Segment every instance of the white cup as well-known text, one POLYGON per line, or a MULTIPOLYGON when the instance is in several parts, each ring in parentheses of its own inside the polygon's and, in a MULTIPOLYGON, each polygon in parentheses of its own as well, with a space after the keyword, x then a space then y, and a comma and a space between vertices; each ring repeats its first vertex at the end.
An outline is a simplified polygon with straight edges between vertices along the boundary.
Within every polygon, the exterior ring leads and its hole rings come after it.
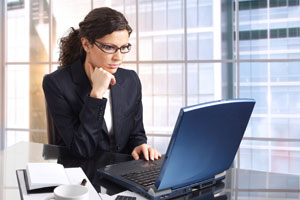
POLYGON ((54 190, 54 199, 57 200, 89 200, 89 191, 87 187, 86 186, 78 185, 63 185, 56 187, 54 190))

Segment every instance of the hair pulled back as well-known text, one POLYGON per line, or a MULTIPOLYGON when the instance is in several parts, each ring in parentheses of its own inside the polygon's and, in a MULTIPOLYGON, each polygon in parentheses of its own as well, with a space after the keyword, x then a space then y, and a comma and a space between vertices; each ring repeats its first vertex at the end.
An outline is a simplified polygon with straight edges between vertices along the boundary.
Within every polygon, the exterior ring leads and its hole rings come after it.
POLYGON ((60 50, 59 61, 61 66, 66 66, 71 64, 77 60, 77 59, 81 59, 82 63, 85 60, 86 54, 82 46, 80 38, 85 37, 93 45, 97 38, 101 38, 108 34, 110 34, 115 31, 123 30, 127 30, 130 36, 132 30, 123 14, 117 11, 107 7, 103 7, 94 9, 85 17, 83 21, 79 23, 79 29, 75 29, 72 27, 69 34, 67 36, 60 39, 60 50))

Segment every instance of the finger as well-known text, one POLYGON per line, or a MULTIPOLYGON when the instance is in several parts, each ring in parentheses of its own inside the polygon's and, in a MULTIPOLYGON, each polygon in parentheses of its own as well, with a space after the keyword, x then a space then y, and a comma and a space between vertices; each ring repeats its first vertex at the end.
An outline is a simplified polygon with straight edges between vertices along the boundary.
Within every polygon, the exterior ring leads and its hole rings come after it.
POLYGON ((156 149, 154 155, 155 160, 157 160, 159 157, 159 153, 156 149))
POLYGON ((154 160, 155 152, 155 150, 151 148, 149 148, 150 159, 153 160, 154 160))
POLYGON ((142 151, 144 155, 145 160, 149 161, 147 160, 149 160, 149 155, 148 148, 146 146, 142 146, 142 151))
POLYGON ((139 158, 139 156, 136 149, 135 148, 131 154, 134 159, 134 160, 138 160, 139 158))
POLYGON ((161 158, 161 154, 156 150, 155 149, 156 153, 155 151, 156 155, 155 153, 156 156, 156 160, 157 159, 161 158))

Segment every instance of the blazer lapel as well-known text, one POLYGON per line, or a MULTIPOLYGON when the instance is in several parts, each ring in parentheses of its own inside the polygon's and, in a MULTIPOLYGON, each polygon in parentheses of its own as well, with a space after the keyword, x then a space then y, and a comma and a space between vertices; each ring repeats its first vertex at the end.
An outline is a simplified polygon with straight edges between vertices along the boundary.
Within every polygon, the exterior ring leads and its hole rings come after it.
POLYGON ((125 90, 123 89, 124 87, 124 80, 120 73, 120 70, 119 70, 114 74, 116 79, 116 84, 112 86, 111 87, 112 108, 113 120, 113 127, 116 143, 117 145, 118 143, 118 138, 120 138, 121 134, 122 123, 121 123, 120 119, 123 115, 123 106, 125 106, 124 103, 124 98, 123 98, 125 90))
POLYGON ((71 67, 71 71, 74 83, 76 84, 76 90, 78 95, 83 103, 84 103, 92 88, 89 80, 86 74, 83 66, 80 60, 77 60, 71 67))

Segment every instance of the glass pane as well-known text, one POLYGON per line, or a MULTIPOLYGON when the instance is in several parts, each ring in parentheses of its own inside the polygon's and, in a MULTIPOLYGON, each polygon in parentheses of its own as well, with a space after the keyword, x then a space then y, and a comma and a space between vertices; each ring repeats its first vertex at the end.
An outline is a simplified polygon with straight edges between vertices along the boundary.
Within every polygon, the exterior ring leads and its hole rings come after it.
POLYGON ((188 34, 187 49, 188 54, 188 59, 193 60, 203 59, 205 60, 216 59, 220 59, 221 58, 214 57, 214 51, 220 51, 220 49, 214 49, 214 39, 213 33, 209 32, 211 33, 204 33, 192 34, 188 34))
POLYGON ((47 61, 49 58, 49 24, 50 20, 49 13, 49 5, 48 1, 39 0, 35 1, 24 0, 24 4, 29 6, 21 7, 17 9, 10 9, 8 6, 7 19, 7 61, 10 62, 38 62, 47 61))
POLYGON ((167 21, 168 35, 167 40, 168 44, 167 53, 167 58, 165 59, 172 60, 180 60, 184 59, 184 42, 183 44, 184 38, 183 40, 184 36, 183 30, 184 24, 183 16, 184 10, 183 1, 181 0, 175 0, 171 1, 167 1, 167 21))
POLYGON ((143 100, 142 98, 143 104, 143 119, 146 132, 147 133, 153 133, 152 126, 153 128, 153 99, 152 95, 153 91, 152 92, 153 84, 153 68, 151 64, 148 65, 144 64, 143 65, 139 65, 139 76, 142 84, 142 88, 143 100))
POLYGON ((299 85, 291 86, 293 85, 289 86, 273 86, 270 88, 271 92, 272 99, 271 104, 271 113, 274 114, 285 114, 290 115, 291 119, 295 114, 299 119, 300 107, 299 103, 300 101, 300 87, 299 85))
POLYGON ((158 150, 161 154, 165 154, 167 150, 168 145, 170 141, 170 137, 154 137, 153 140, 153 147, 158 150))
MULTIPOLYGON (((299 82, 300 80, 300 62, 283 62, 281 63, 270 63, 270 78, 272 82, 289 82, 291 83, 295 81, 295 82, 299 82)), ((298 58, 300 58, 300 54, 298 54, 298 58)))
POLYGON ((153 50, 152 49, 153 43, 152 22, 152 2, 148 0, 141 0, 143 1, 138 1, 139 5, 139 11, 138 15, 139 23, 139 50, 139 59, 142 60, 151 60, 153 59, 152 54, 153 50))
MULTIPOLYGON (((256 117, 254 113, 255 113, 255 109, 254 112, 251 117, 246 130, 245 135, 247 137, 267 137, 270 135, 270 131, 268 128, 270 127, 270 123, 268 119, 263 117, 256 117)), ((256 103, 255 108, 256 110, 256 107, 257 103, 256 103)))
POLYGON ((139 1, 139 16, 138 14, 139 22, 139 57, 141 61, 145 60, 149 61, 154 60, 180 60, 184 59, 184 42, 183 34, 184 36, 183 25, 183 0, 165 1, 145 1, 139 1))
MULTIPOLYGON (((49 65, 35 65, 8 65, 6 69, 7 78, 6 87, 6 105, 7 103, 6 116, 7 122, 6 127, 9 128, 34 129, 42 130, 46 130, 46 124, 45 101, 44 94, 42 88, 42 81, 45 74, 49 72, 49 65)), ((36 137, 36 133, 30 133, 31 141, 45 143, 47 143, 46 133, 43 133, 43 135, 36 137)))
POLYGON ((173 1, 168 1, 167 5, 168 11, 167 17, 168 21, 167 19, 168 26, 167 24, 168 30, 175 30, 182 29, 183 27, 183 12, 184 14, 183 8, 184 10, 183 4, 183 0, 171 0, 173 1))
POLYGON ((240 86, 240 97, 249 98, 253 98, 256 100, 256 104, 254 108, 254 113, 262 114, 266 114, 268 111, 268 97, 269 99, 268 92, 268 87, 264 86, 246 85, 245 83, 245 86, 243 85, 240 86))
POLYGON ((6 131, 5 134, 6 132, 7 142, 7 147, 11 146, 19 142, 24 141, 28 142, 30 141, 29 132, 30 131, 6 131))
POLYGON ((154 82, 153 89, 153 94, 156 95, 167 95, 167 80, 168 82, 167 73, 167 65, 165 64, 154 64, 153 67, 153 84, 154 82))
MULTIPOLYGON (((141 37, 139 38, 139 58, 141 61, 144 60, 151 60, 153 59, 152 55, 153 49, 152 51, 153 41, 152 37, 141 37)), ((141 33, 140 33, 140 36, 143 34, 141 33)), ((162 53, 161 51, 160 53, 162 53)))
POLYGON ((184 97, 183 95, 179 96, 175 95, 177 96, 169 96, 168 101, 168 125, 171 131, 174 129, 179 113, 181 108, 184 107, 184 97))
POLYGON ((143 100, 142 98, 143 106, 143 120, 146 133, 155 133, 153 126, 153 97, 148 95, 143 95, 143 100))
POLYGON ((213 4, 212 0, 199 1, 195 0, 190 0, 187 5, 187 24, 189 28, 206 27, 210 27, 214 24, 212 24, 213 16, 213 4))
POLYGON ((299 153, 300 147, 300 142, 279 142, 257 141, 250 141, 244 140, 241 144, 240 148, 241 158, 241 168, 246 169, 250 169, 266 171, 283 173, 287 173, 300 174, 299 166, 297 167, 300 163, 300 157, 299 153))
POLYGON ((51 72, 49 73, 56 71, 58 69, 59 65, 57 64, 53 64, 51 70, 51 72))
POLYGON ((221 98, 221 85, 219 81, 222 77, 216 77, 214 76, 218 74, 221 75, 222 68, 224 71, 227 67, 221 68, 219 63, 192 63, 187 65, 187 94, 188 96, 187 101, 188 99, 187 105, 191 105, 203 102, 210 101, 221 98))
POLYGON ((168 48, 167 50, 168 54, 167 59, 170 60, 183 60, 184 56, 184 50, 183 52, 184 47, 183 42, 183 35, 179 34, 177 35, 172 35, 168 36, 167 40, 168 42, 168 48))
POLYGON ((299 62, 270 63, 266 62, 259 63, 240 63, 240 97, 251 98, 255 98, 256 102, 253 114, 248 127, 249 129, 246 133, 247 136, 260 137, 291 138, 299 138, 300 135, 294 121, 300 120, 300 85, 299 87, 300 79, 300 68, 295 66, 299 66, 299 62))
POLYGON ((247 141, 243 140, 240 146, 240 168, 244 169, 248 169, 264 171, 269 171, 270 152, 269 151, 267 147, 268 142, 260 141, 247 141))
POLYGON ((139 76, 142 84, 143 94, 144 95, 151 96, 153 91, 152 92, 153 84, 153 68, 151 64, 148 65, 144 64, 143 65, 139 65, 139 76))
POLYGON ((18 65, 14 66, 10 64, 6 69, 6 113, 7 124, 6 125, 7 128, 20 128, 29 129, 29 115, 30 93, 30 82, 29 84, 30 76, 30 71, 28 65, 24 66, 25 65, 18 65))
POLYGON ((149 0, 140 0, 139 2, 138 0, 139 7, 139 11, 138 15, 139 21, 139 28, 140 36, 142 36, 144 32, 145 33, 149 31, 153 31, 152 28, 152 23, 153 25, 152 18, 152 2, 149 0))
POLYGON ((264 63, 240 63, 240 80, 242 83, 245 82, 267 82, 268 78, 268 66, 264 63))
POLYGON ((167 36, 154 36, 153 39, 153 60, 165 60, 167 57, 167 36))
POLYGON ((147 135, 147 144, 153 147, 154 145, 154 137, 152 136, 147 135))
MULTIPOLYGON (((137 31, 136 28, 136 0, 126 0, 128 1, 123 1, 124 3, 124 10, 122 12, 125 16, 128 21, 128 22, 135 33, 137 31)), ((117 0, 119 1, 115 0, 115 1, 119 2, 121 1, 117 0)), ((113 6, 112 8, 114 8, 113 6)))
POLYGON ((163 31, 167 30, 167 14, 166 9, 167 11, 168 2, 165 0, 160 0, 158 1, 153 1, 153 30, 158 31, 163 31))
MULTIPOLYGON (((44 75, 48 73, 49 71, 49 65, 30 65, 29 70, 30 68, 30 79, 29 83, 30 89, 29 93, 30 97, 30 107, 29 105, 30 111, 30 129, 46 130, 46 120, 45 101, 44 92, 42 88, 42 83, 44 75)), ((35 141, 37 140, 32 140, 35 141)))
POLYGON ((167 150, 168 145, 170 140, 170 137, 164 137, 154 136, 156 137, 151 136, 147 136, 148 140, 147 139, 147 144, 151 145, 153 147, 158 150, 161 154, 165 154, 167 150))
POLYGON ((165 133, 169 131, 167 130, 166 129, 166 128, 168 124, 168 107, 167 102, 168 104, 167 97, 168 96, 154 96, 153 99, 153 123, 154 127, 157 131, 165 133), (159 130, 160 129, 162 130, 159 130))
POLYGON ((84 17, 88 14, 91 9, 91 1, 66 1, 54 0, 50 2, 52 2, 53 22, 53 43, 52 41, 53 49, 53 58, 52 56, 53 61, 58 61, 59 53, 59 39, 65 36, 69 33, 71 27, 75 28, 75 29, 79 28, 79 23, 84 20, 84 17))
POLYGON ((185 105, 184 90, 184 65, 180 64, 139 64, 139 75, 142 83, 143 91, 144 120, 144 122, 147 133, 162 133, 171 134, 175 125, 180 108, 185 105))
POLYGON ((233 19, 232 1, 214 1, 210 0, 200 1, 193 0, 188 2, 187 7, 187 60, 194 60, 227 59, 232 59, 233 51, 233 24, 232 17, 233 19))
POLYGON ((168 94, 173 95, 184 95, 184 85, 185 79, 184 74, 185 76, 184 69, 184 65, 182 64, 169 64, 168 67, 168 78, 167 76, 168 84, 167 82, 168 88, 168 94))

